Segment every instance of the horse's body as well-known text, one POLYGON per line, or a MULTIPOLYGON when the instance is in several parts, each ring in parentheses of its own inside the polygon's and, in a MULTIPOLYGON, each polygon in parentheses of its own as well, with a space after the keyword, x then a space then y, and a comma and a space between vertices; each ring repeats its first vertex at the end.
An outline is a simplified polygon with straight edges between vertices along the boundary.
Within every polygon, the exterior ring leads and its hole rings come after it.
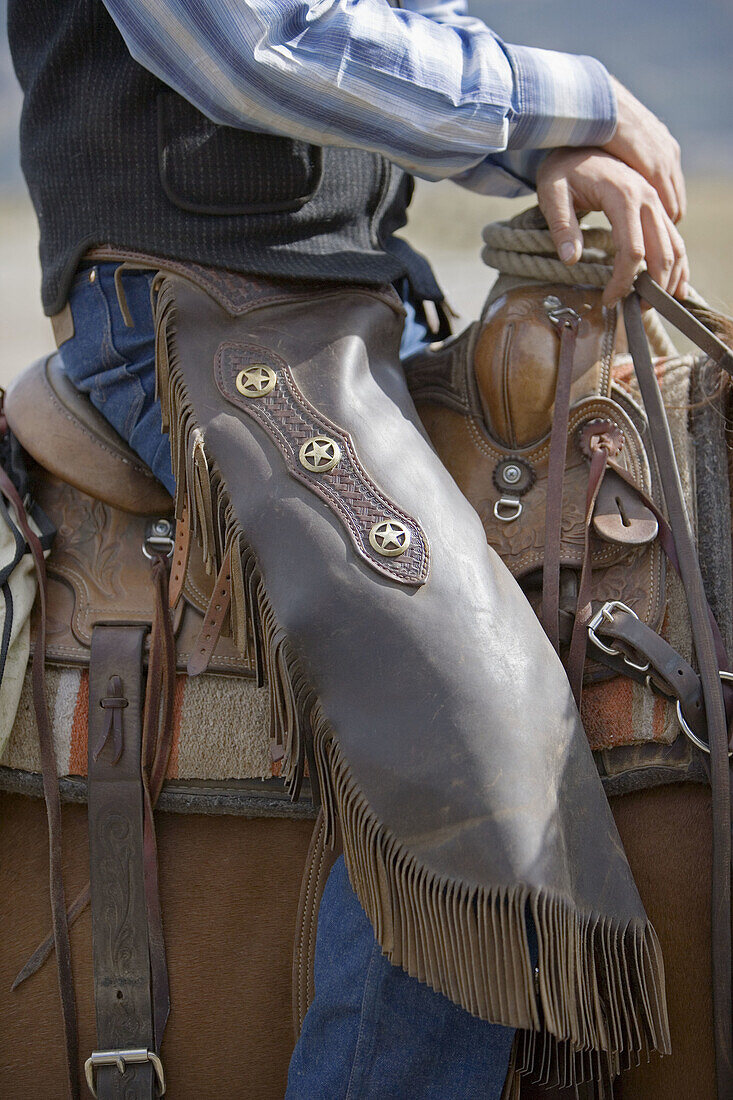
MULTIPOLYGON (((248 1100, 282 1100, 293 1037, 291 1002, 293 940, 301 877, 313 822, 181 814, 161 814, 157 830, 161 869, 161 891, 173 1007, 162 1054, 172 1100, 242 1098, 248 1100)), ((12 994, 9 990, 18 968, 45 935, 49 926, 46 823, 42 800, 15 795, 1 795, 0 900, 3 943, 0 960, 0 1095, 15 1100, 54 1100, 64 1094, 64 1053, 53 959, 12 994)), ((82 1061, 96 1045, 91 960, 91 920, 88 908, 72 928, 72 956, 75 969, 82 1061)), ((88 879, 86 806, 67 805, 63 819, 67 885, 73 897, 88 879)))
MULTIPOLYGON (((162 895, 173 1007, 162 1052, 172 1100, 282 1100, 293 1037, 291 1006, 292 946, 301 873, 312 826, 310 822, 160 813, 158 831, 162 895)), ((659 934, 665 957, 673 1055, 642 1064, 619 1078, 614 1095, 622 1100, 700 1100, 715 1096, 710 983, 710 792, 695 784, 680 784, 614 798, 611 805, 647 911, 659 934)), ((13 994, 9 989, 18 967, 49 929, 46 820, 42 800, 4 794, 0 798, 0 905, 3 940, 0 968, 0 1094, 9 1098, 53 1098, 63 1094, 64 1062, 53 959, 13 994)), ((91 921, 87 910, 71 931, 83 1052, 94 1048, 95 1036, 91 965, 91 921)), ((64 814, 67 881, 71 895, 83 886, 88 874, 85 806, 67 805, 64 814)))

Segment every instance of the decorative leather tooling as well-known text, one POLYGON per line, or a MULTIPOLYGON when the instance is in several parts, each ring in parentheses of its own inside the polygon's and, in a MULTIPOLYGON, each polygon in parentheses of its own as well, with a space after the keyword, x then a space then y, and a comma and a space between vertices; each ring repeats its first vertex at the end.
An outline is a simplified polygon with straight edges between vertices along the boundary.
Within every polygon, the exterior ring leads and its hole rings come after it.
POLYGON ((350 436, 311 405, 300 391, 286 362, 263 346, 224 342, 218 348, 215 359, 215 379, 219 390, 226 399, 253 418, 268 434, 283 455, 290 473, 323 499, 343 523, 357 552, 373 569, 402 584, 418 586, 425 582, 429 569, 429 550, 426 537, 419 524, 387 497, 371 479, 357 456, 350 436))

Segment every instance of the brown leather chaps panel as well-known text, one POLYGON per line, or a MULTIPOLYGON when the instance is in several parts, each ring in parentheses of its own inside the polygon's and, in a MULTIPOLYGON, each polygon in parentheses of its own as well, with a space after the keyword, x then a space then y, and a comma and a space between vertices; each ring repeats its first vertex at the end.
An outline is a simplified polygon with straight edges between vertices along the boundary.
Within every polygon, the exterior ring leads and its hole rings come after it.
POLYGON ((232 630, 241 634, 245 613, 254 625, 260 667, 272 694, 273 732, 283 745, 286 780, 295 794, 307 759, 320 793, 329 835, 340 825, 351 881, 389 959, 479 1017, 527 1030, 519 1067, 573 1080, 599 1073, 602 1051, 615 1069, 637 1050, 668 1047, 663 971, 657 939, 645 916, 561 665, 519 587, 486 541, 481 522, 437 457, 419 422, 398 358, 402 314, 388 295, 356 288, 330 291, 243 282, 237 310, 176 274, 158 282, 158 386, 172 442, 180 512, 185 503, 213 569, 231 554, 232 630), (534 975, 526 929, 530 917, 538 933, 540 962, 534 975))
MULTIPOLYGON (((173 1006, 162 1050, 168 1095, 178 1100, 282 1100, 293 1043, 291 1004, 293 935, 303 867, 313 828, 313 821, 166 813, 157 816, 161 896, 173 1006)), ((59 1013, 54 1010, 57 980, 53 960, 11 994, 10 989, 20 959, 26 959, 49 928, 45 810, 42 799, 0 793, 0 925, 3 931, 0 970, 0 1095, 7 1100, 52 1100, 63 1093, 64 1051, 59 1013)), ((82 1082, 84 1058, 96 1045, 90 910, 85 911, 70 931, 78 1002, 82 1082)), ((87 806, 64 805, 65 881, 74 897, 88 878, 87 806)))

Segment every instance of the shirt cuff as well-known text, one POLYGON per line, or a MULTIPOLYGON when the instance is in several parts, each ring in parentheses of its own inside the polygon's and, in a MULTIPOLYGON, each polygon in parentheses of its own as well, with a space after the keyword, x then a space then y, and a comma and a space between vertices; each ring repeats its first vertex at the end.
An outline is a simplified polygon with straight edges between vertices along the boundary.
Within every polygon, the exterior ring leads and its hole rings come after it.
POLYGON ((529 149, 525 150, 507 151, 489 155, 478 164, 452 178, 454 182, 467 189, 482 194, 509 198, 513 198, 531 194, 536 188, 537 171, 541 163, 552 150, 546 149, 529 149))
POLYGON ((515 101, 509 117, 509 132, 508 149, 543 149, 567 146, 603 145, 613 137, 617 122, 617 109, 615 92, 609 75, 603 64, 594 58, 528 47, 502 44, 515 77, 515 101))

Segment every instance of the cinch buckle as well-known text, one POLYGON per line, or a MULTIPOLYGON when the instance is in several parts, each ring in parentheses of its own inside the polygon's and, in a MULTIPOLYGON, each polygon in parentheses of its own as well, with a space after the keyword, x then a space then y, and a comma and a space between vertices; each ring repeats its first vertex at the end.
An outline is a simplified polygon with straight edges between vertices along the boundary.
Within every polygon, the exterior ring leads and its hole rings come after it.
POLYGON ((621 657, 625 665, 641 673, 646 673, 650 667, 649 661, 642 665, 633 661, 619 649, 605 644, 598 637, 596 632, 603 622, 613 622, 614 611, 623 611, 638 619, 638 615, 632 609, 622 602, 617 600, 612 600, 606 602, 591 619, 587 627, 588 635, 595 646, 608 655, 614 657, 621 657))
POLYGON ((115 1065, 120 1073, 124 1075, 128 1064, 138 1064, 150 1061, 154 1068, 158 1084, 158 1095, 162 1097, 166 1090, 165 1078, 162 1063, 158 1055, 144 1048, 139 1049, 94 1051, 85 1063, 85 1073, 87 1084, 92 1094, 96 1099, 95 1078, 94 1071, 96 1067, 115 1065))

